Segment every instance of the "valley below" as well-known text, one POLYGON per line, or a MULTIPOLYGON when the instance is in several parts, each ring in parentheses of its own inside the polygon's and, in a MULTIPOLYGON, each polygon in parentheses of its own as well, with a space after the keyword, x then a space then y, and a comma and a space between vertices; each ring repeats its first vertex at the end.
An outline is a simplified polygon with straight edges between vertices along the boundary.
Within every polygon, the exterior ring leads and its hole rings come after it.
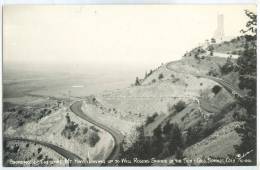
MULTIPOLYGON (((50 72, 28 74, 32 71, 20 71, 7 69, 4 73, 3 88, 4 92, 3 105, 3 130, 4 166, 101 166, 105 165, 112 166, 116 165, 123 166, 160 166, 239 165, 241 160, 236 153, 234 146, 241 144, 241 137, 235 130, 245 124, 241 117, 245 116, 247 111, 241 104, 248 91, 239 88, 239 75, 234 66, 237 60, 233 58, 218 57, 210 53, 207 48, 197 47, 183 55, 182 60, 170 61, 148 71, 141 77, 132 72, 127 78, 127 74, 112 73, 92 74, 69 74, 50 72), (226 64, 232 65, 232 69, 224 73, 226 64), (232 161, 222 161, 227 159, 232 161)), ((227 55, 228 47, 235 51, 234 46, 223 43, 215 47, 217 54, 223 54, 227 55), (220 50, 226 45, 225 51, 220 50)), ((236 39, 227 43, 240 44, 240 40, 236 39)), ((245 160, 250 164, 250 160, 245 160)))

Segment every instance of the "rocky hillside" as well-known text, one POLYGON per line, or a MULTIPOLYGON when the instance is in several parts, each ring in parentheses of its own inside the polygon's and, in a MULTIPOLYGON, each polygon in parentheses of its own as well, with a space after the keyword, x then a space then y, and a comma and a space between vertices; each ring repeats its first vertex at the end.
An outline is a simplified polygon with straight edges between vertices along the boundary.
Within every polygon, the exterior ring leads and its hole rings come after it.
MULTIPOLYGON (((190 158, 194 158, 194 154, 202 157, 206 157, 211 155, 224 157, 234 152, 233 145, 239 144, 240 138, 236 133, 234 129, 235 125, 241 122, 235 123, 236 116, 245 114, 245 110, 238 105, 236 97, 221 84, 211 77, 216 77, 222 80, 228 80, 231 85, 238 90, 238 76, 236 70, 232 68, 228 73, 223 74, 223 70, 226 65, 231 63, 235 63, 236 59, 220 58, 201 48, 198 47, 185 54, 181 60, 167 63, 162 65, 146 74, 143 79, 137 78, 135 84, 127 88, 104 92, 95 96, 95 101, 100 104, 93 104, 86 108, 92 108, 92 112, 106 123, 105 117, 107 117, 108 124, 117 128, 126 136, 125 141, 127 144, 126 153, 130 152, 138 141, 138 131, 135 130, 136 127, 143 128, 143 132, 146 140, 152 140, 150 143, 161 135, 161 143, 163 150, 156 152, 160 158, 169 158, 170 154, 176 157, 176 152, 171 150, 167 153, 165 148, 169 147, 169 141, 166 140, 167 136, 165 129, 169 128, 178 127, 181 134, 182 145, 178 146, 184 156, 190 158), (218 148, 225 144, 224 151, 221 149, 218 148), (100 111, 94 111, 95 106, 100 111)), ((243 38, 239 38, 230 42, 224 42, 220 45, 214 45, 216 51, 227 52, 227 49, 239 50, 241 45, 233 45, 236 44, 243 44, 243 38)))

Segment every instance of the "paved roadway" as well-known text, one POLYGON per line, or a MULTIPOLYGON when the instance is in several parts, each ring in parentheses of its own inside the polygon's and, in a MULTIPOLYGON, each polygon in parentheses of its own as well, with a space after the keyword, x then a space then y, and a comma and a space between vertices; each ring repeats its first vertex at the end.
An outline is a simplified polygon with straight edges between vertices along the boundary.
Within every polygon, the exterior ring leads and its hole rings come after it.
POLYGON ((218 52, 213 52, 214 57, 218 57, 227 58, 230 56, 232 56, 232 58, 236 59, 240 56, 239 55, 231 54, 222 53, 218 52))
POLYGON ((237 98, 241 98, 245 96, 240 92, 241 91, 228 82, 220 78, 209 76, 198 76, 196 77, 200 77, 212 80, 216 82, 222 86, 229 92, 234 96, 237 98))
POLYGON ((235 87, 228 82, 220 78, 204 75, 200 75, 195 73, 187 73, 179 71, 176 70, 171 67, 172 62, 170 62, 166 64, 166 68, 171 71, 173 71, 177 73, 186 74, 190 74, 194 76, 199 78, 199 77, 212 80, 213 81, 214 81, 222 86, 235 97, 239 99, 245 96, 240 92, 240 90, 235 87))
POLYGON ((58 146, 55 145, 47 142, 40 141, 28 139, 17 137, 13 138, 9 137, 4 137, 3 139, 6 141, 19 141, 35 143, 49 148, 53 150, 62 156, 69 160, 72 160, 69 162, 69 166, 79 166, 83 165, 78 163, 83 160, 81 159, 83 158, 81 158, 75 154, 58 146))
POLYGON ((82 101, 77 101, 73 103, 70 108, 72 112, 81 118, 89 122, 110 133, 114 140, 114 147, 111 153, 106 160, 115 160, 119 158, 120 150, 120 145, 123 139, 123 135, 117 130, 107 126, 97 121, 92 117, 89 116, 83 112, 81 108, 82 104, 82 101))
MULTIPOLYGON (((123 135, 117 130, 107 126, 99 122, 98 122, 91 117, 85 114, 84 113, 81 108, 82 104, 82 101, 77 101, 71 105, 70 108, 72 112, 81 118, 101 128, 109 133, 110 133, 114 140, 114 147, 111 153, 106 160, 114 160, 119 158, 120 150, 120 145, 123 139, 123 135)), ((9 141, 13 141, 18 140, 28 142, 33 142, 44 146, 54 150, 55 151, 64 157, 71 160, 70 164, 68 165, 73 166, 81 166, 74 160, 83 161, 80 157, 73 153, 58 146, 46 142, 27 139, 21 138, 16 138, 4 137, 4 140, 9 141)), ((203 75, 193 74, 195 73, 188 73, 196 77, 199 77, 209 79, 213 81, 214 81, 222 86, 229 92, 234 96, 237 98, 241 98, 244 96, 236 88, 226 81, 222 79, 215 77, 203 75)), ((187 73, 174 70, 171 66, 172 62, 170 62, 166 64, 166 68, 171 71, 177 72, 178 73, 187 74, 187 73)))
MULTIPOLYGON (((120 150, 120 145, 123 139, 123 135, 117 130, 109 127, 98 122, 91 117, 85 114, 84 113, 81 108, 82 104, 82 101, 77 101, 71 105, 70 108, 72 112, 81 118, 101 128, 109 133, 110 133, 113 138, 114 142, 114 147, 112 151, 106 160, 115 160, 119 158, 120 150)), ((13 137, 4 137, 4 140, 9 141, 19 141, 30 142, 38 144, 49 148, 53 150, 70 161, 69 166, 73 166, 73 167, 78 166, 82 166, 85 164, 80 164, 80 162, 84 161, 80 157, 73 153, 60 147, 53 144, 47 142, 28 139, 17 137, 11 138, 13 137)))

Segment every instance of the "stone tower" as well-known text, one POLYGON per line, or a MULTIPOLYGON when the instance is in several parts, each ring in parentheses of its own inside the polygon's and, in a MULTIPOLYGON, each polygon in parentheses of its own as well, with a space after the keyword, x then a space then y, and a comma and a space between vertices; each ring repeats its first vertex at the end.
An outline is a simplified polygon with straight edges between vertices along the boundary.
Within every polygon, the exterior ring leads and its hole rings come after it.
POLYGON ((218 41, 223 41, 224 37, 224 18, 223 14, 219 14, 217 17, 217 28, 215 32, 214 37, 216 40, 216 41, 220 42, 218 41))

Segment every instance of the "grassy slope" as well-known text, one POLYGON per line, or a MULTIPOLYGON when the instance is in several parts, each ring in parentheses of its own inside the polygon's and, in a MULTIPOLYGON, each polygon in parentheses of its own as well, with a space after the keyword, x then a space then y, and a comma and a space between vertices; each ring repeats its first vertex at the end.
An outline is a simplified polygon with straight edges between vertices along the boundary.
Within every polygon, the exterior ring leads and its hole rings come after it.
POLYGON ((233 122, 226 125, 218 130, 208 137, 201 141, 185 149, 184 154, 186 156, 189 158, 197 159, 196 158, 205 156, 206 158, 210 156, 221 157, 225 157, 229 154, 235 153, 234 152, 233 144, 234 145, 236 145, 240 143, 240 138, 234 129, 239 125, 242 124, 239 122, 233 122))
MULTIPOLYGON (((210 80, 202 78, 196 78, 188 73, 207 74, 209 70, 213 69, 220 73, 219 67, 225 63, 226 59, 215 57, 207 57, 199 61, 195 59, 193 55, 186 57, 181 60, 173 62, 171 66, 174 71, 168 70, 164 64, 158 68, 148 77, 143 80, 141 86, 133 86, 128 88, 106 92, 96 96, 98 101, 102 104, 102 108, 99 106, 91 106, 84 109, 89 113, 94 114, 105 122, 115 126, 126 134, 131 129, 137 125, 132 122, 141 122, 145 120, 147 115, 151 115, 157 112, 160 114, 153 124, 149 124, 147 133, 149 133, 161 123, 169 115, 168 108, 180 100, 182 100, 189 104, 185 109, 175 115, 170 117, 170 121, 174 123, 178 123, 182 130, 192 127, 200 121, 206 121, 205 115, 211 114, 204 110, 195 102, 194 97, 199 97, 202 93, 207 99, 208 104, 214 105, 215 107, 220 109, 229 103, 234 100, 223 88, 218 95, 212 95, 211 90, 216 83, 210 80), (159 79, 159 74, 163 74, 163 78, 159 79), (180 71, 185 73, 180 73, 180 71)), ((231 145, 238 142, 239 139, 234 131, 233 125, 228 118, 223 127, 207 138, 198 143, 188 148, 184 153, 188 156, 192 156, 192 152, 202 155, 233 152, 231 145), (230 147, 224 151, 218 147, 224 145, 230 147)), ((70 142, 59 140, 63 137, 57 137, 56 133, 58 134, 64 126, 64 119, 60 120, 46 117, 48 121, 37 126, 42 126, 38 129, 46 130, 50 134, 41 137, 48 140, 57 142, 57 138, 61 143, 57 143, 71 150, 75 151, 73 147, 83 148, 77 141, 70 142), (60 123, 54 125, 51 120, 55 120, 60 123), (75 142, 74 146, 67 144, 75 142), (52 125, 49 128, 48 124, 52 125)), ((107 139, 111 139, 105 134, 101 137, 100 143, 96 149, 91 149, 84 146, 84 150, 80 149, 76 151, 80 155, 87 157, 87 150, 92 153, 97 155, 105 150, 103 146, 109 143, 107 148, 111 145, 107 139)), ((35 136, 36 125, 32 123, 25 128, 15 132, 9 129, 9 133, 31 135, 35 136), (35 130, 31 133, 30 128, 35 130)), ((222 45, 216 48, 217 52, 226 52, 239 46, 233 45, 228 46, 222 45)), ((233 73, 222 77, 232 82, 232 84, 237 84, 237 76, 233 73)))
POLYGON ((218 44, 213 45, 214 49, 214 51, 222 53, 228 53, 232 54, 233 53, 237 53, 235 54, 239 53, 239 52, 244 50, 245 38, 243 37, 238 37, 240 38, 235 38, 232 40, 228 42, 225 42, 218 44))
MULTIPOLYGON (((213 105, 217 108, 219 108, 220 114, 224 113, 223 117, 219 116, 220 118, 219 123, 223 125, 212 134, 201 141, 189 147, 184 151, 184 155, 190 158, 204 157, 213 156, 220 157, 224 157, 235 152, 233 146, 240 143, 240 138, 234 129, 242 122, 233 122, 232 113, 233 115, 234 111, 244 112, 241 108, 236 106, 234 109, 224 111, 220 108, 227 108, 228 104, 234 102, 234 99, 223 89, 216 95, 210 95, 211 89, 206 89, 202 93, 209 105, 213 105)), ((235 51, 243 51, 242 47, 243 41, 239 40, 238 42, 237 40, 229 43, 224 43, 215 46, 215 51, 219 52, 224 53, 235 51)), ((220 77, 229 82, 234 86, 238 88, 239 81, 237 72, 232 72, 228 74, 220 77)), ((223 65, 225 63, 225 59, 221 58, 213 58, 219 66, 223 65)), ((203 70, 207 71, 207 67, 203 70)))
MULTIPOLYGON (((27 160, 28 161, 32 163, 35 161, 40 160, 49 160, 49 161, 53 160, 55 161, 60 160, 60 163, 48 164, 45 164, 47 166, 68 166, 67 162, 66 164, 63 157, 54 151, 46 147, 30 142, 12 141, 8 141, 6 144, 6 148, 8 148, 4 153, 3 155, 7 161, 10 158, 15 161, 27 160), (19 146, 19 150, 17 153, 12 151, 12 148, 15 146, 19 146), (39 153, 38 150, 40 148, 42 149, 39 153), (42 154, 42 159, 41 157, 42 154)), ((5 162, 6 166, 29 166, 29 164, 18 164, 16 165, 11 162, 5 162)), ((31 164, 31 166, 44 166, 44 164, 37 163, 38 164, 31 164)))
MULTIPOLYGON (((14 129, 11 127, 7 129, 4 133, 8 136, 17 137, 21 137, 31 139, 35 139, 44 141, 49 142, 62 147, 76 154, 85 160, 90 154, 90 159, 96 158, 100 159, 104 159, 111 150, 112 148, 111 146, 113 143, 112 137, 107 133, 101 130, 98 134, 100 138, 99 142, 94 147, 90 147, 87 143, 83 143, 75 138, 68 139, 61 135, 61 133, 65 126, 66 122, 65 116, 67 110, 61 109, 41 119, 37 122, 31 122, 26 124, 18 129, 14 129)), ((72 113, 70 113, 71 120, 79 124, 79 127, 88 127, 92 125, 76 116, 72 113)))
POLYGON ((156 111, 159 115, 154 122, 145 127, 145 133, 149 136, 156 127, 163 122, 168 119, 173 123, 178 123, 182 130, 186 130, 187 128, 192 127, 201 121, 205 121, 207 115, 212 114, 200 108, 195 99, 197 97, 201 96, 201 91, 208 91, 207 95, 212 97, 208 100, 216 107, 220 109, 227 103, 228 103, 234 99, 223 89, 217 96, 212 95, 211 89, 216 83, 210 80, 201 78, 197 78, 189 74, 196 72, 202 74, 206 74, 210 68, 219 69, 219 65, 225 64, 226 59, 214 57, 202 60, 200 63, 192 57, 188 58, 187 57, 172 63, 172 67, 177 70, 175 71, 168 70, 164 64, 158 68, 149 76, 143 80, 141 86, 133 86, 128 88, 106 92, 96 96, 97 99, 106 110, 98 108, 87 112, 95 114, 98 117, 102 117, 103 121, 108 121, 112 124, 119 124, 118 129, 125 133, 126 129, 130 129, 135 126, 130 122, 139 122, 139 120, 144 121, 148 115, 152 115, 156 111), (169 116, 168 107, 182 100, 189 104, 184 110, 173 116, 169 116), (121 124, 119 119, 123 119, 125 123, 121 124), (163 78, 159 79, 159 74, 163 74, 163 78), (179 73, 178 70, 186 73, 179 73), (112 110, 116 108, 116 113, 112 110), (155 78, 156 82, 152 82, 155 78))
MULTIPOLYGON (((200 121, 207 122, 207 115, 211 115, 215 116, 219 118, 218 122, 220 125, 219 129, 218 129, 212 134, 198 143, 191 146, 185 150, 185 155, 190 158, 193 158, 205 156, 217 156, 224 157, 228 154, 234 153, 233 145, 239 144, 240 138, 234 129, 240 122, 233 122, 232 114, 234 113, 234 110, 241 111, 240 107, 235 109, 223 110, 225 108, 230 104, 234 102, 233 98, 226 90, 222 88, 220 92, 216 96, 212 92, 210 86, 206 86, 201 93, 202 97, 205 97, 208 106, 209 105, 214 106, 217 110, 212 113, 199 108, 196 104, 190 104, 188 107, 171 118, 171 122, 178 123, 181 129, 186 129, 195 125, 200 121), (222 117, 221 114, 225 114, 222 117)), ((187 73, 207 74, 210 69, 215 69, 220 75, 220 68, 227 60, 224 58, 213 57, 204 59, 199 62, 195 60, 192 55, 189 57, 187 57, 181 61, 173 62, 172 66, 176 71, 180 70, 187 73)), ((230 43, 229 47, 225 47, 226 43, 220 48, 217 48, 216 52, 226 52, 232 50, 230 49, 239 51, 242 43, 240 42, 235 42, 235 44, 230 43)), ((221 77, 232 84, 238 88, 238 84, 239 82, 237 73, 231 71, 231 73, 221 77)), ((150 82, 155 77, 147 79, 144 83, 150 82)), ((156 78, 160 72, 158 69, 155 73, 156 78)), ((154 124, 157 124, 156 119, 154 124)), ((149 127, 153 127, 150 124, 149 127)), ((185 76, 181 77, 184 79, 185 76)))

